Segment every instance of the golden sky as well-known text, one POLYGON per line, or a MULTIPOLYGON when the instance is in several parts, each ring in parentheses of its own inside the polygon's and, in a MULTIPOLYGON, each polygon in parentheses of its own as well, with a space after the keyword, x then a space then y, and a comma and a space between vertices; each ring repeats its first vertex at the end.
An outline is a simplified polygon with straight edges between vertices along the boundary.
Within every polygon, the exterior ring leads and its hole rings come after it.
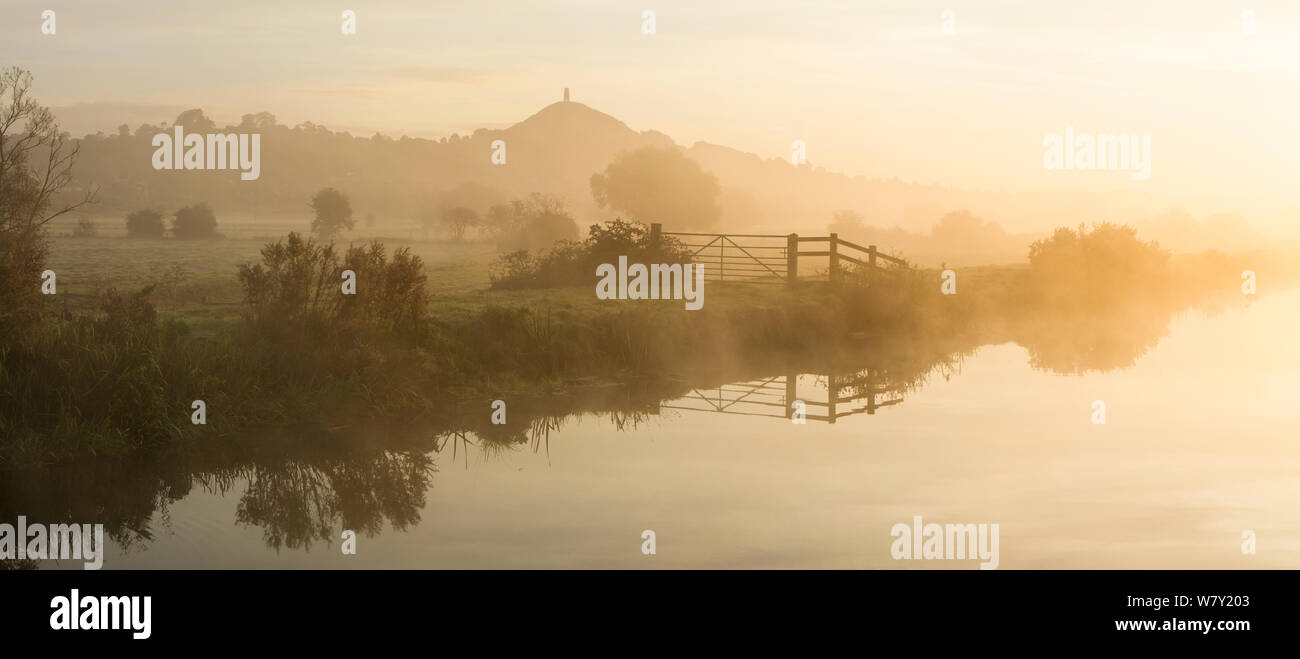
POLYGON ((1300 4, 1292 2, 1152 2, 1136 9, 1131 2, 688 2, 599 0, 295 2, 87 1, 54 3, 7 0, 0 9, 0 64, 33 69, 41 101, 56 108, 74 133, 173 119, 178 110, 198 106, 220 121, 234 121, 243 113, 267 110, 289 125, 310 121, 349 132, 435 137, 516 123, 572 88, 574 98, 642 130, 660 130, 686 146, 700 140, 788 159, 792 140, 805 140, 810 163, 850 174, 971 188, 1136 190, 1186 201, 1191 208, 1242 213, 1266 228, 1299 219, 1300 133, 1295 120, 1300 79, 1300 4), (1043 138, 1070 125, 1080 132, 1152 134, 1151 179, 1134 182, 1126 171, 1045 171, 1043 138), (57 11, 57 34, 41 35, 41 11, 57 11), (357 35, 340 34, 343 9, 357 12, 357 35), (642 34, 644 10, 655 12, 655 35, 642 34), (945 10, 954 29, 944 33, 945 10))

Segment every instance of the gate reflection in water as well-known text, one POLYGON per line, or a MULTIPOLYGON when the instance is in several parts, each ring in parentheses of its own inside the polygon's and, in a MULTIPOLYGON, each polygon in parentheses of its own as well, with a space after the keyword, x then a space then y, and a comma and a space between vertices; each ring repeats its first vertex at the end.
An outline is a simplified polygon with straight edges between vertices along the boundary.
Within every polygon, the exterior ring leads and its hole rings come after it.
POLYGON ((874 372, 868 370, 850 375, 827 375, 791 374, 763 379, 730 383, 713 388, 693 388, 689 395, 662 405, 661 409, 669 409, 790 419, 795 412, 794 401, 802 401, 807 408, 804 419, 835 423, 836 419, 861 413, 874 414, 878 409, 903 402, 903 390, 880 383, 874 372), (812 396, 801 397, 800 390, 812 396), (816 386, 824 382, 824 388, 816 386))

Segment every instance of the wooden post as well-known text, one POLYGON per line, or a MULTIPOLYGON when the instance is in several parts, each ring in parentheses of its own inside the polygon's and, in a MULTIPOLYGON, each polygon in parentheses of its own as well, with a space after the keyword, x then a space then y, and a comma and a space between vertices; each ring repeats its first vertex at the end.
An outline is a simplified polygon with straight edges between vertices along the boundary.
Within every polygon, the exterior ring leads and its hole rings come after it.
POLYGON ((838 249, 838 240, 837 233, 831 233, 829 239, 829 263, 828 280, 831 285, 837 284, 839 266, 838 249))
POLYGON ((874 286, 876 276, 877 260, 877 247, 874 245, 868 245, 868 255, 869 259, 868 264, 868 286, 874 286))
POLYGON ((719 281, 721 282, 725 281, 725 244, 726 240, 724 236, 718 239, 719 249, 719 281))
POLYGON ((650 245, 653 250, 657 250, 661 236, 661 223, 652 223, 650 226, 650 245))
POLYGON ((792 233, 787 236, 787 282, 788 286, 793 287, 797 281, 798 275, 798 234, 792 233))
POLYGON ((794 412, 793 403, 797 398, 797 385, 798 373, 791 372, 786 376, 785 385, 785 415, 787 419, 791 419, 794 412))
POLYGON ((837 406, 839 390, 837 379, 834 375, 827 375, 828 403, 827 407, 828 411, 829 423, 835 424, 837 415, 837 406))

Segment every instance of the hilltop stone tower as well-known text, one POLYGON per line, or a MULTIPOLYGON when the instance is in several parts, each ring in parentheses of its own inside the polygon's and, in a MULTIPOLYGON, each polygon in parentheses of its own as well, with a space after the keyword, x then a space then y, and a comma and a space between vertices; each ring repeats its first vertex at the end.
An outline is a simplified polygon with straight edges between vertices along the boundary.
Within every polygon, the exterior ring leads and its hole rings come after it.
POLYGON ((564 88, 563 97, 563 101, 565 102, 569 102, 570 100, 570 91, 568 87, 564 88))

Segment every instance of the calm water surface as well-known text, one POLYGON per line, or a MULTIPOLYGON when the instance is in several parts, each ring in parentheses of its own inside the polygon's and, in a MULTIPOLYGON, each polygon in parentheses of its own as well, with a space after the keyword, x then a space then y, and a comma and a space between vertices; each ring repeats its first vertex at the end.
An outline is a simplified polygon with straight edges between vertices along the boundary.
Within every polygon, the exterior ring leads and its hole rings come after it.
MULTIPOLYGON (((985 346, 963 359, 956 374, 932 373, 922 386, 868 415, 865 400, 837 405, 837 423, 685 410, 743 397, 727 411, 783 416, 784 383, 779 379, 700 390, 621 430, 607 414, 569 418, 542 443, 494 450, 455 439, 420 466, 400 461, 365 465, 357 470, 397 481, 392 488, 347 487, 357 478, 342 464, 326 477, 289 470, 197 485, 135 524, 153 538, 110 545, 106 568, 944 568, 973 569, 972 561, 896 561, 890 558, 890 526, 921 514, 927 523, 999 523, 1002 568, 1300 568, 1300 351, 1295 340, 1300 294, 1287 292, 1211 315, 1191 309, 1171 318, 1167 335, 1128 368, 1079 376, 1034 369, 1027 350, 1013 343, 985 346), (356 556, 341 555, 338 538, 349 509, 384 512, 352 514, 372 528, 360 530, 356 556), (644 557, 640 550, 643 529, 657 532, 657 555, 644 557), (1242 555, 1241 533, 1249 529, 1258 535, 1258 554, 1242 555), (1091 423, 1094 399, 1107 404, 1105 425, 1091 423)), ((799 376, 796 393, 807 401, 827 401, 826 377, 799 376)), ((825 407, 809 406, 809 415, 825 414, 825 407)), ((81 567, 68 561, 41 567, 81 567)))

